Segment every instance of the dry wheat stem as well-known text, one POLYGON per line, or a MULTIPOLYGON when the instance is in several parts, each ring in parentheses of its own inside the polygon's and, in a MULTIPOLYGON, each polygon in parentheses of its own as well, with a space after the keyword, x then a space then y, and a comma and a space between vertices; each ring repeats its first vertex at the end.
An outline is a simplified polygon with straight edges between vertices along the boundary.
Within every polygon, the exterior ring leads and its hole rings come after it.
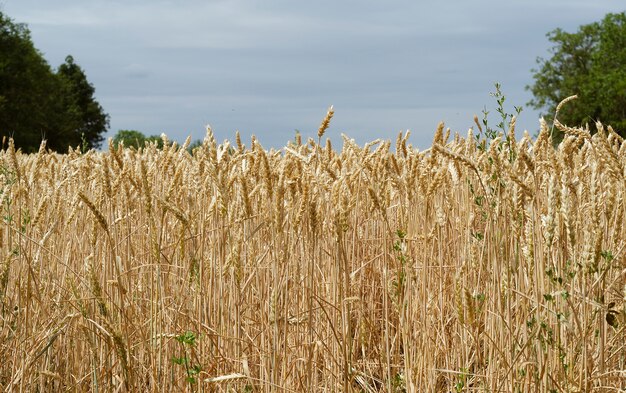
POLYGON ((318 132, 318 141, 289 143, 282 151, 264 150, 255 137, 247 148, 236 134, 236 144, 218 144, 209 127, 203 144, 191 154, 165 137, 163 151, 152 145, 138 151, 109 144, 108 152, 82 152, 22 154, 11 142, 0 154, 2 167, 0 251, 0 386, 23 391, 182 391, 192 389, 212 391, 453 391, 457 389, 493 391, 584 391, 623 390, 626 277, 623 272, 625 252, 626 149, 611 129, 598 125, 596 134, 554 123, 567 134, 559 148, 553 148, 545 121, 537 139, 478 141, 470 129, 466 138, 451 135, 439 124, 432 147, 421 152, 408 143, 408 132, 392 141, 378 140, 362 146, 344 136, 341 148, 320 141, 334 113, 331 106, 318 132))

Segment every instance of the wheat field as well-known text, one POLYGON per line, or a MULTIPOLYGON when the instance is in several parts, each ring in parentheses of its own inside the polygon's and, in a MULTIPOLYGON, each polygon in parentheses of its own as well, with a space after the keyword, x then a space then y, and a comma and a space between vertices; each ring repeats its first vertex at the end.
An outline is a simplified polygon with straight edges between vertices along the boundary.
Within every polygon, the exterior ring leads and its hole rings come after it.
POLYGON ((567 135, 557 149, 550 144, 550 128, 543 122, 538 136, 515 139, 514 120, 508 134, 487 142, 470 131, 466 137, 451 136, 441 123, 428 150, 421 151, 408 144, 408 133, 399 135, 395 144, 382 140, 360 146, 345 136, 340 151, 321 139, 332 115, 330 110, 315 139, 291 141, 283 150, 265 150, 254 137, 248 147, 240 140, 218 144, 209 128, 203 144, 192 153, 166 139, 162 151, 153 144, 137 150, 110 145, 107 152, 52 154, 43 145, 38 154, 21 154, 10 141, 0 153, 2 221, 0 227, 0 385, 5 392, 89 391, 326 392, 614 392, 626 390, 626 221, 626 144, 614 131, 599 124, 597 134, 555 123, 567 135))

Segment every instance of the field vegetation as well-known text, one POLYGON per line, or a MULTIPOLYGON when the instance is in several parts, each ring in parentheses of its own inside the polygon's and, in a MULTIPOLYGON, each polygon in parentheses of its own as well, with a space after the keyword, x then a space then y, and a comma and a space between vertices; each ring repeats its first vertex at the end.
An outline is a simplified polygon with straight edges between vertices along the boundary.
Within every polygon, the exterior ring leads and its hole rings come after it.
POLYGON ((218 144, 209 128, 204 143, 192 152, 163 138, 162 149, 153 142, 138 150, 110 144, 108 152, 73 150, 63 155, 47 151, 43 144, 38 154, 21 154, 9 140, 0 154, 0 207, 0 385, 7 391, 54 391, 405 392, 530 392, 619 391, 626 388, 626 341, 624 312, 626 291, 626 142, 610 128, 597 123, 597 132, 554 124, 566 137, 554 148, 550 139, 552 127, 542 122, 539 135, 515 137, 515 118, 495 137, 486 139, 480 123, 465 136, 453 135, 440 124, 430 148, 422 151, 408 144, 408 132, 394 142, 379 140, 360 146, 345 136, 340 150, 322 141, 332 115, 331 108, 315 137, 303 142, 299 137, 281 150, 265 149, 254 137, 248 147, 239 139, 218 144))

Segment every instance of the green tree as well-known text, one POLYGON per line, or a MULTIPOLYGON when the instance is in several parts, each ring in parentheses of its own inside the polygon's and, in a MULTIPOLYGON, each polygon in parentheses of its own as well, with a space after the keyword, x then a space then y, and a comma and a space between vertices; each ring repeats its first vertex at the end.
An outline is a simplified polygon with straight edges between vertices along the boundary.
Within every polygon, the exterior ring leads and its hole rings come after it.
POLYGON ((64 126, 66 139, 72 146, 86 142, 88 148, 98 148, 103 140, 102 134, 108 129, 109 123, 109 118, 101 106, 94 98, 95 88, 88 81, 84 72, 81 67, 75 64, 72 56, 67 56, 64 63, 57 69, 57 74, 63 85, 62 96, 67 122, 64 126))
MULTIPOLYGON (((534 97, 528 104, 536 109, 540 109, 547 120, 552 122, 558 102, 571 95, 578 95, 579 98, 565 105, 558 114, 559 121, 570 126, 591 125, 598 121, 611 126, 622 136, 626 136, 626 12, 616 14, 608 14, 602 21, 581 26, 576 33, 568 33, 559 28, 547 34, 548 39, 555 45, 550 49, 550 59, 537 58, 538 69, 533 69, 534 84, 526 88, 533 93, 534 97)), ((561 141, 562 135, 555 130, 555 141, 561 141)))
POLYGON ((133 130, 119 130, 113 138, 113 143, 116 148, 120 143, 123 143, 124 147, 133 147, 137 149, 144 146, 146 141, 146 136, 139 131, 133 130))
POLYGON ((91 148, 98 147, 102 139, 101 135, 108 127, 108 117, 93 97, 94 89, 79 66, 75 64, 70 55, 55 73, 41 54, 34 46, 28 28, 23 24, 15 23, 0 11, 0 138, 10 137, 14 139, 16 146, 27 152, 36 151, 43 139, 47 140, 47 146, 53 150, 66 151, 69 146, 91 148))
POLYGON ((29 151, 37 149, 42 138, 51 131, 60 119, 58 115, 62 112, 59 102, 55 100, 54 93, 60 88, 60 84, 48 64, 32 44, 29 31, 24 24, 17 24, 0 12, 0 136, 5 137, 13 137, 17 146, 29 151))
POLYGON ((123 143, 124 147, 132 147, 136 149, 144 147, 147 142, 156 142, 159 149, 163 147, 163 140, 158 136, 154 135, 147 137, 141 132, 136 130, 119 130, 113 138, 113 143, 116 148, 120 144, 118 143, 123 143))

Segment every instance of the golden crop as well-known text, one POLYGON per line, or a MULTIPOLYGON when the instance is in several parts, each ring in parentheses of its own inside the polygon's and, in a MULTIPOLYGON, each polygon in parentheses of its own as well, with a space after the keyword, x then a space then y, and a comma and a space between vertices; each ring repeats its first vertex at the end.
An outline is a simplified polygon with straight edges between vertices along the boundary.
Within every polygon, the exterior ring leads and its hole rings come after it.
POLYGON ((320 143, 326 127, 320 127, 317 141, 293 142, 280 151, 264 149, 254 137, 250 146, 216 143, 211 132, 193 154, 166 140, 162 151, 151 145, 140 151, 110 147, 108 152, 53 154, 43 148, 33 156, 16 152, 12 144, 0 153, 0 209, 0 385, 6 391, 236 391, 389 392, 510 391, 615 391, 626 388, 625 286, 626 282, 626 143, 610 129, 594 133, 557 124, 568 136, 555 150, 545 123, 535 141, 528 136, 481 141, 472 134, 450 140, 440 124, 431 148, 421 152, 407 144, 408 135, 400 134, 393 149, 389 141, 375 141, 362 147, 345 137, 341 151, 320 143))

